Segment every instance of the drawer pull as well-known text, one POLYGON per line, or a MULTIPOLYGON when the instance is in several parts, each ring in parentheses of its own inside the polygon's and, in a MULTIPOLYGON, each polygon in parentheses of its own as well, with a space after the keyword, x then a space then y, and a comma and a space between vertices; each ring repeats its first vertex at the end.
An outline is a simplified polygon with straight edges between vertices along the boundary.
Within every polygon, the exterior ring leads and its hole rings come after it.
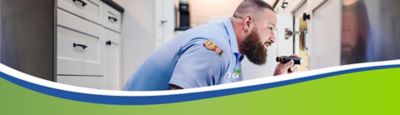
POLYGON ((88 4, 87 3, 81 0, 73 0, 73 2, 80 2, 82 6, 83 7, 84 7, 88 4))
POLYGON ((310 19, 310 14, 304 13, 303 14, 303 21, 311 20, 310 19))
POLYGON ((113 22, 117 22, 119 20, 117 18, 109 16, 108 19, 113 22))
POLYGON ((75 48, 76 47, 83 47, 81 48, 85 49, 89 46, 83 44, 73 43, 73 47, 75 48))
POLYGON ((112 44, 112 42, 113 41, 110 40, 106 41, 106 45, 109 46, 113 45, 112 44))

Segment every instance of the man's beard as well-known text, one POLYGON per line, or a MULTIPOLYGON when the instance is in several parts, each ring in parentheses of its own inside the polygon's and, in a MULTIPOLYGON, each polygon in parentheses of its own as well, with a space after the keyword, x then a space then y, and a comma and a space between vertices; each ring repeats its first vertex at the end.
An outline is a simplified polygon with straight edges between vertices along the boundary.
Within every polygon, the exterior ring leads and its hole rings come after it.
POLYGON ((267 49, 265 48, 263 43, 262 43, 260 38, 257 32, 253 31, 240 45, 241 45, 242 51, 247 58, 253 63, 257 65, 262 65, 266 63, 267 55, 267 49))

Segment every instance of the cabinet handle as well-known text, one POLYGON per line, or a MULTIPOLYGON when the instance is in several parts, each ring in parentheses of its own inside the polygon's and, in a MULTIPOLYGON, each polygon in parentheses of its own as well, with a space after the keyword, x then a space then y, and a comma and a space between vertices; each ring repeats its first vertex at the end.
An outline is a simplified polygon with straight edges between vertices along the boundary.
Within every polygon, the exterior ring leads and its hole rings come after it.
POLYGON ((112 42, 113 41, 110 40, 106 41, 106 45, 109 46, 113 45, 112 44, 112 42))
POLYGON ((82 6, 83 7, 84 7, 88 4, 87 3, 81 0, 73 0, 73 2, 80 2, 82 6))
POLYGON ((160 21, 162 22, 160 23, 164 24, 168 22, 168 20, 164 19, 160 21))
POLYGON ((75 48, 76 47, 83 47, 81 48, 85 49, 89 46, 83 44, 73 43, 73 47, 75 48))
POLYGON ((118 19, 114 17, 108 16, 108 19, 112 21, 113 22, 117 22, 118 20, 118 19))
POLYGON ((286 0, 282 3, 281 8, 285 9, 288 5, 288 2, 286 0))
POLYGON ((303 21, 311 20, 310 19, 310 14, 304 13, 303 14, 303 21))

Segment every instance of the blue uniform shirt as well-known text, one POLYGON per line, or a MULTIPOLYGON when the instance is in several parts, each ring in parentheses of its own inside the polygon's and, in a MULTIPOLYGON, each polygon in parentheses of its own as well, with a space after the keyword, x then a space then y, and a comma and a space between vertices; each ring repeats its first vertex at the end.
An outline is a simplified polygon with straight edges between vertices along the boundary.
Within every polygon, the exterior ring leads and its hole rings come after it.
POLYGON ((234 82, 242 80, 241 67, 240 63, 243 57, 239 52, 236 36, 230 19, 227 19, 221 22, 212 23, 197 27, 184 32, 180 36, 161 47, 158 51, 145 61, 144 63, 129 80, 123 90, 166 90, 171 88, 169 84, 173 84, 183 88, 191 88, 216 85, 226 83, 234 82), (204 44, 207 41, 211 41, 224 52, 221 55, 205 47, 204 44))

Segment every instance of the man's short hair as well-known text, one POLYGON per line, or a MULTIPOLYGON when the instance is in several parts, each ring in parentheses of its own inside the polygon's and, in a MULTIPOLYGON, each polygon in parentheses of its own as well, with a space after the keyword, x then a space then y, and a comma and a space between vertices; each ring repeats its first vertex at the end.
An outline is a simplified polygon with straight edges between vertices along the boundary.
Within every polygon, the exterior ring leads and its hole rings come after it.
POLYGON ((238 18, 242 18, 244 14, 245 15, 250 13, 254 13, 252 14, 259 12, 259 11, 263 11, 264 9, 268 9, 272 11, 274 11, 273 7, 264 1, 262 0, 244 0, 237 8, 234 13, 233 16, 234 17, 238 18))

